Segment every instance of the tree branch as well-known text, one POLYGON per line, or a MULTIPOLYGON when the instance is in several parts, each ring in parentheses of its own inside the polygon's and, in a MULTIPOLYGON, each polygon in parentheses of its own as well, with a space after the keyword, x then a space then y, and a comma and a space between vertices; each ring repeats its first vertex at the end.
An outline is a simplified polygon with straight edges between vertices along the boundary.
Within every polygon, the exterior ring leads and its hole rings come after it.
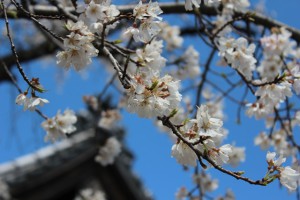
MULTIPOLYGON (((31 48, 27 50, 22 50, 18 51, 18 56, 19 62, 24 62, 39 58, 53 53, 57 50, 57 46, 49 44, 48 40, 44 42, 31 48)), ((9 70, 14 66, 15 62, 15 56, 13 55, 8 55, 1 58, 0 59, 1 60, 4 62, 9 70)), ((0 62, 0 81, 10 80, 10 78, 6 72, 2 64, 0 62)))
MULTIPOLYGON (((287 25, 279 21, 270 18, 262 14, 258 13, 254 13, 250 17, 254 20, 253 22, 254 24, 261 25, 268 28, 277 27, 286 27, 292 34, 292 38, 299 42, 300 42, 300 30, 287 25)), ((163 11, 164 14, 182 14, 187 13, 194 14, 193 12, 189 12, 185 10, 184 3, 175 3, 160 3, 160 7, 163 11)), ((61 14, 55 6, 36 5, 34 6, 30 6, 30 10, 32 10, 36 15, 49 16, 56 16, 61 14)), ((213 7, 201 6, 200 10, 201 14, 211 16, 215 16, 218 14, 216 9, 213 7)), ((8 9, 8 17, 14 18, 18 17, 19 18, 29 18, 25 13, 19 12, 15 9, 8 9)), ((122 5, 117 7, 122 14, 132 12, 135 5, 122 5)), ((249 11, 244 11, 234 10, 234 17, 240 17, 249 14, 249 11)), ((76 14, 74 7, 68 7, 63 9, 68 13, 76 14)), ((0 14, 0 17, 3 18, 3 14, 0 14)))

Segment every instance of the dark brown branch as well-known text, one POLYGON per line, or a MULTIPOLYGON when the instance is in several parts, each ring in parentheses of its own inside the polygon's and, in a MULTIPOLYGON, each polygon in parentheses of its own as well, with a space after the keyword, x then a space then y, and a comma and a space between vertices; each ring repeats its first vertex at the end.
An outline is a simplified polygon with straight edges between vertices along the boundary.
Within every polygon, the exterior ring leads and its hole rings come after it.
POLYGON ((201 76, 201 81, 198 88, 196 98, 196 105, 200 105, 201 101, 201 95, 204 84, 206 82, 207 74, 209 70, 211 62, 215 54, 216 50, 217 49, 213 48, 209 56, 205 65, 205 67, 204 71, 201 76))
POLYGON ((12 38, 10 32, 9 23, 8 21, 6 7, 4 5, 4 0, 1 0, 1 6, 4 14, 5 20, 5 22, 7 34, 8 39, 9 39, 11 50, 15 60, 15 62, 20 73, 23 78, 23 79, 31 88, 35 89, 37 88, 33 85, 32 84, 26 75, 19 61, 18 54, 17 54, 15 46, 12 38))
POLYGON ((14 0, 12 0, 12 3, 16 6, 17 10, 25 14, 35 23, 41 28, 52 36, 58 40, 62 42, 63 40, 64 39, 60 37, 50 30, 45 26, 42 24, 36 19, 35 19, 31 13, 23 8, 23 7, 14 0))
POLYGON ((18 85, 16 80, 12 74, 7 67, 7 66, 1 59, 1 64, 3 67, 6 73, 12 82, 15 87, 16 87, 20 94, 21 92, 22 94, 22 91, 20 87, 18 85))

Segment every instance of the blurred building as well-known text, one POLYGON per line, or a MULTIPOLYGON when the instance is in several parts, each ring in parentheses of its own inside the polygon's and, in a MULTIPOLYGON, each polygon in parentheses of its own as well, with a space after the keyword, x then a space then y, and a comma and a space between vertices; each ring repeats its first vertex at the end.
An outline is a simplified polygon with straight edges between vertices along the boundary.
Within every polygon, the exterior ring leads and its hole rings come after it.
POLYGON ((117 158, 113 164, 105 167, 94 161, 95 155, 97 155, 102 140, 110 134, 107 130, 99 128, 94 129, 90 129, 81 131, 71 137, 41 149, 31 154, 19 158, 14 161, 0 165, 0 176, 9 186, 12 199, 23 200, 73 200, 82 188, 89 188, 93 190, 101 190, 105 195, 107 200, 144 200, 151 199, 148 195, 139 179, 132 170, 133 157, 129 150, 123 144, 122 152, 117 158))

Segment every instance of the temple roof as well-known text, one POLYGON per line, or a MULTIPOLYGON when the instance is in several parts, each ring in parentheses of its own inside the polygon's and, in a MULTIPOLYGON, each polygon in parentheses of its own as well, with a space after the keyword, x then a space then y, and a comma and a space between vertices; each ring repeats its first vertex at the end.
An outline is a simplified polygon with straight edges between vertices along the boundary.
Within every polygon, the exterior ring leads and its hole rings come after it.
POLYGON ((84 131, 78 133, 57 143, 45 147, 33 153, 21 157, 11 162, 5 163, 0 165, 0 177, 9 185, 11 195, 15 198, 21 200, 47 200, 74 199, 77 192, 91 181, 97 181, 105 193, 108 200, 145 200, 150 198, 145 191, 139 179, 132 170, 132 166, 133 156, 127 148, 123 144, 122 152, 116 159, 114 164, 106 166, 102 166, 94 161, 94 157, 97 155, 101 142, 101 138, 99 142, 99 135, 109 135, 109 131, 104 129, 97 128, 84 131))

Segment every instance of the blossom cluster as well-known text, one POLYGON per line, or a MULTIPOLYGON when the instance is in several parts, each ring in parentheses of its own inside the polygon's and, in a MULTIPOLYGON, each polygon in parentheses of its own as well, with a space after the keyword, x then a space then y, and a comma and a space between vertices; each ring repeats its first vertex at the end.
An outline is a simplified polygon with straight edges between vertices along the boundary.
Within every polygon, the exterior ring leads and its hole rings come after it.
MULTIPOLYGON (((297 148, 292 145, 289 141, 288 137, 289 136, 287 135, 292 133, 286 129, 290 126, 289 125, 286 121, 284 127, 278 129, 274 129, 271 135, 267 135, 265 132, 261 132, 255 139, 254 141, 255 145, 259 145, 261 149, 266 150, 272 146, 277 153, 284 156, 290 156, 295 157, 297 152, 297 148)), ((293 129, 295 125, 296 124, 293 124, 293 129)))
POLYGON ((278 174, 278 177, 280 181, 281 184, 286 187, 291 191, 295 190, 297 187, 298 181, 300 177, 300 173, 290 167, 291 166, 284 167, 280 166, 286 161, 286 157, 285 159, 281 154, 276 160, 276 153, 274 152, 268 152, 266 156, 267 161, 268 165, 268 173, 266 177, 264 179, 268 181, 272 181, 276 176, 274 176, 274 174, 277 170, 278 174))
POLYGON ((173 109, 176 109, 181 99, 181 95, 178 91, 179 87, 179 81, 174 81, 172 77, 168 75, 166 75, 160 78, 153 77, 152 79, 148 80, 143 80, 141 76, 137 75, 132 78, 131 87, 128 91, 127 107, 128 111, 136 113, 141 117, 145 117, 150 118, 163 115, 167 115, 171 113, 173 109))
POLYGON ((292 90, 292 86, 298 95, 300 92, 299 88, 300 83, 299 78, 299 66, 297 61, 300 57, 298 55, 295 41, 291 40, 291 33, 283 27, 279 28, 281 29, 275 28, 272 29, 272 34, 268 36, 263 37, 260 41, 263 48, 263 58, 260 64, 257 69, 262 80, 256 80, 256 84, 266 83, 258 88, 255 94, 259 98, 256 102, 252 104, 248 104, 249 108, 247 112, 249 116, 255 115, 256 118, 262 118, 267 116, 273 113, 274 107, 278 108, 283 101, 288 97, 290 97, 293 95, 292 90), (295 59, 287 62, 282 58, 286 56, 290 56, 295 59))
POLYGON ((16 104, 24 106, 23 108, 25 112, 26 110, 35 111, 37 106, 42 106, 46 103, 48 103, 50 102, 46 99, 41 98, 36 96, 33 96, 29 98, 27 96, 27 92, 23 93, 22 93, 17 96, 15 102, 16 104))
POLYGON ((220 147, 218 147, 222 142, 226 134, 222 128, 223 124, 222 120, 215 118, 210 116, 207 106, 201 105, 197 111, 196 119, 186 120, 184 124, 180 127, 179 132, 186 142, 180 140, 172 146, 172 155, 180 164, 188 166, 196 166, 197 160, 197 156, 195 152, 189 147, 187 143, 191 144, 197 150, 203 154, 205 154, 213 160, 217 165, 221 165, 231 163, 232 165, 236 165, 239 162, 244 160, 244 150, 239 148, 234 148, 231 144, 226 144, 220 147))
MULTIPOLYGON (((182 104, 175 110, 176 112, 176 114, 174 115, 169 119, 172 124, 176 124, 176 125, 180 124, 186 120, 187 120, 187 117, 192 110, 191 101, 189 97, 187 95, 183 100, 183 106, 182 104)), ((173 132, 173 131, 168 128, 169 127, 164 126, 160 120, 158 120, 157 119, 156 124, 161 131, 168 134, 168 135, 172 141, 173 142, 175 143, 177 141, 177 137, 173 132)))
MULTIPOLYGON (((217 7, 221 5, 221 3, 224 7, 224 11, 225 9, 226 11, 235 9, 240 10, 250 6, 250 4, 248 0, 204 0, 204 4, 207 6, 212 6, 217 7)), ((203 0, 185 0, 185 9, 189 11, 194 9, 192 8, 196 7, 194 8, 199 8, 202 1, 203 0)))
MULTIPOLYGON (((196 187, 200 187, 202 194, 207 194, 207 192, 212 192, 218 188, 218 180, 214 179, 211 178, 210 174, 206 173, 205 171, 201 171, 201 172, 194 174, 193 175, 193 181, 196 186, 196 187)), ((175 199, 178 200, 196 199, 200 198, 198 194, 193 195, 192 193, 194 193, 192 191, 188 191, 186 187, 180 187, 176 193, 175 195, 175 199)), ((224 197, 222 197, 214 198, 217 200, 235 200, 235 197, 232 191, 228 189, 224 197)))
POLYGON ((160 5, 156 2, 151 2, 151 1, 147 4, 143 4, 142 1, 139 1, 139 4, 135 7, 133 11, 133 15, 135 19, 133 25, 128 28, 124 34, 127 35, 132 35, 135 41, 138 42, 149 43, 154 36, 155 36, 160 32, 160 28, 159 24, 162 19, 162 18, 158 16, 158 15, 162 13, 162 11, 159 6, 160 5))
MULTIPOLYGON (((168 75, 161 76, 161 72, 166 63, 166 59, 161 56, 163 44, 162 45, 162 40, 157 40, 155 39, 151 40, 153 36, 157 35, 159 31, 146 34, 141 31, 136 36, 134 31, 133 37, 138 41, 146 42, 152 40, 142 49, 137 49, 135 55, 132 56, 133 62, 129 63, 128 72, 131 78, 130 87, 127 91, 127 97, 126 101, 127 105, 127 110, 130 112, 136 113, 140 116, 150 118, 163 115, 167 115, 177 108, 181 100, 181 95, 179 92, 179 81, 174 79, 172 76, 168 75)), ((162 14, 157 2, 147 4, 143 4, 141 2, 135 7, 134 12, 135 20, 142 20, 140 27, 152 24, 159 24, 160 17, 157 15, 162 14)), ((132 30, 137 28, 130 27, 132 30)), ((151 29, 152 31, 157 29, 151 29)))
POLYGON ((79 71, 92 62, 91 58, 97 56, 99 51, 94 47, 92 43, 94 40, 94 35, 84 23, 83 21, 79 21, 75 23, 69 20, 66 27, 71 33, 64 39, 64 46, 65 50, 60 52, 56 55, 57 59, 57 64, 64 67, 64 68, 69 69, 72 64, 76 70, 79 71))
POLYGON ((59 110, 56 115, 55 117, 49 118, 43 122, 42 123, 41 125, 47 133, 45 137, 45 141, 49 141, 50 140, 54 142, 55 141, 61 138, 65 138, 67 134, 69 134, 75 131, 76 131, 76 127, 73 125, 77 122, 77 118, 75 114, 72 110, 67 109, 61 114, 59 110))
POLYGON ((104 30, 103 29, 104 25, 106 25, 105 33, 107 34, 109 30, 110 30, 116 27, 116 26, 119 22, 114 20, 120 15, 120 11, 119 11, 116 6, 111 4, 111 0, 100 1, 98 0, 92 0, 90 1, 85 1, 85 3, 78 6, 77 7, 77 12, 80 13, 79 20, 83 21, 88 27, 91 32, 100 34, 101 35, 104 30))
POLYGON ((211 178, 210 174, 206 173, 203 170, 202 173, 194 174, 193 176, 193 180, 195 184, 200 186, 201 187, 201 191, 203 191, 203 193, 211 192, 217 189, 218 187, 218 180, 214 179, 211 178))
POLYGON ((251 80, 252 78, 252 73, 255 69, 255 63, 257 62, 253 55, 253 54, 255 50, 255 44, 252 44, 248 45, 248 40, 245 38, 241 37, 237 39, 224 37, 220 37, 217 41, 218 46, 219 50, 219 55, 226 59, 227 63, 231 65, 231 67, 235 69, 244 76, 247 80, 251 80))
POLYGON ((15 102, 16 104, 24 106, 23 107, 24 111, 28 110, 33 111, 35 111, 37 106, 42 106, 47 103, 49 103, 50 102, 46 99, 41 98, 36 95, 36 91, 41 93, 45 91, 39 81, 39 78, 32 78, 32 79, 30 82, 31 85, 25 92, 21 93, 16 97, 15 102), (31 97, 27 97, 29 91, 27 90, 31 89, 31 97))
POLYGON ((121 119, 121 114, 120 116, 119 110, 115 109, 109 109, 111 110, 102 111, 101 113, 101 117, 99 121, 98 122, 98 126, 103 128, 110 129, 121 119))
POLYGON ((280 102, 281 104, 287 97, 291 97, 292 96, 291 85, 289 82, 285 81, 282 82, 277 84, 273 83, 274 84, 269 84, 259 87, 259 89, 255 92, 255 96, 256 96, 260 97, 258 101, 252 104, 248 104, 249 108, 246 113, 250 116, 254 115, 258 119, 266 116, 274 112, 274 107, 278 107, 280 102))
POLYGON ((183 39, 180 35, 180 27, 178 26, 172 26, 170 25, 166 22, 160 22, 159 25, 161 30, 159 33, 159 37, 163 39, 167 44, 167 50, 171 51, 182 46, 183 40, 183 39))
MULTIPOLYGON (((284 69, 284 64, 282 56, 293 56, 297 57, 295 52, 296 42, 291 39, 291 33, 284 27, 279 28, 281 29, 275 28, 272 29, 272 34, 268 36, 264 36, 264 37, 260 39, 261 44, 263 47, 263 54, 264 56, 259 67, 258 66, 257 70, 262 78, 267 81, 272 81, 276 79, 276 77, 282 74, 284 69)), ((297 68, 291 70, 295 71, 297 68)))
POLYGON ((114 137, 111 137, 107 139, 104 145, 99 148, 99 154, 95 157, 95 161, 99 163, 103 166, 105 166, 110 165, 114 163, 115 159, 121 152, 122 147, 119 141, 114 137))
POLYGON ((188 195, 188 191, 186 187, 180 187, 176 193, 175 195, 175 199, 178 200, 185 200, 188 195))
POLYGON ((166 63, 166 59, 165 58, 161 56, 163 45, 162 40, 156 40, 154 39, 149 43, 142 49, 137 49, 135 54, 132 55, 132 60, 136 62, 134 64, 132 61, 128 67, 128 72, 132 74, 139 74, 144 77, 144 79, 160 76, 161 70, 165 67, 166 63))
POLYGON ((178 58, 173 62, 176 63, 177 67, 175 70, 170 72, 172 75, 173 76, 180 80, 183 80, 189 78, 194 78, 198 77, 200 73, 199 58, 200 56, 198 50, 197 52, 193 46, 189 46, 183 54, 183 55, 178 58))

